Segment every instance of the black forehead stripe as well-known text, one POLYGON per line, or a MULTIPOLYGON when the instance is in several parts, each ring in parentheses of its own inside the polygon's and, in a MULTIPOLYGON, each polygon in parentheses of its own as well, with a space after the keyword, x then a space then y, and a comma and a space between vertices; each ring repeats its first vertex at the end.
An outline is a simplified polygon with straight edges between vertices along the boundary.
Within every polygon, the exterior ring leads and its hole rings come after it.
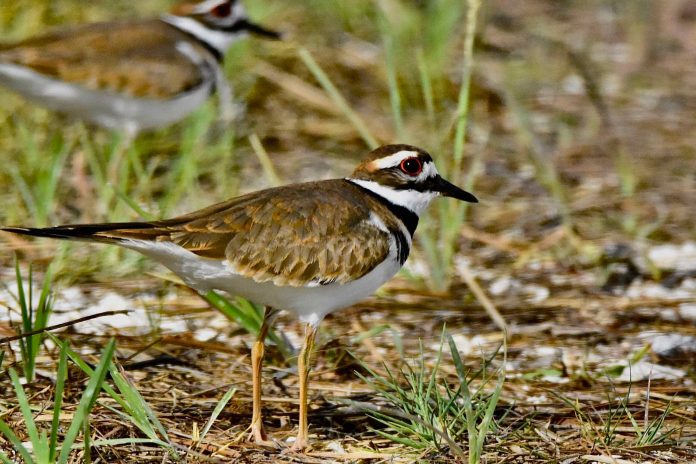
MULTIPOLYGON (((418 225, 419 218, 417 214, 407 208, 393 203, 387 199, 368 189, 356 183, 350 183, 356 186, 369 195, 376 199, 390 210, 404 225, 412 238, 418 225)), ((405 255, 408 256, 408 251, 405 255)))

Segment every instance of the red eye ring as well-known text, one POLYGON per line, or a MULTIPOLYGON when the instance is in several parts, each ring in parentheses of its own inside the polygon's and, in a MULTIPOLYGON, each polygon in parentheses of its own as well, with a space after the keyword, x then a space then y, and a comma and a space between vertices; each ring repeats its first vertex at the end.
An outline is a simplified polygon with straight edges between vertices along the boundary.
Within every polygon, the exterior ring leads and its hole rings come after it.
POLYGON ((211 14, 218 18, 225 18, 229 16, 231 12, 231 3, 228 1, 220 4, 215 7, 211 10, 211 14))
POLYGON ((418 175, 422 172, 423 167, 422 163, 419 158, 413 157, 404 159, 400 164, 401 171, 410 176, 414 177, 418 175))

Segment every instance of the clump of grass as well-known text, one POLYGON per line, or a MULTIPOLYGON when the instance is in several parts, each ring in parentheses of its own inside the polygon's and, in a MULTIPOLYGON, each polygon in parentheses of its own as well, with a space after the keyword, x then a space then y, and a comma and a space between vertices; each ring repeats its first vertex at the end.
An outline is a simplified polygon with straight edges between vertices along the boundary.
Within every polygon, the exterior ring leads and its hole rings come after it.
POLYGON ((9 166, 9 172, 15 187, 19 193, 26 209, 34 220, 37 226, 47 226, 54 217, 54 211, 56 199, 59 195, 59 182, 70 148, 69 144, 62 135, 57 134, 51 135, 44 144, 39 145, 31 128, 20 122, 16 132, 19 144, 23 147, 22 151, 21 160, 13 160, 9 166))
MULTIPOLYGON (((164 428, 149 405, 125 376, 121 369, 114 363, 115 341, 111 339, 102 352, 100 361, 96 367, 92 368, 71 349, 68 343, 50 335, 59 348, 59 356, 54 394, 51 427, 49 431, 39 429, 34 419, 31 405, 26 395, 15 370, 10 367, 9 372, 31 447, 27 447, 8 424, 0 418, 0 433, 5 436, 25 464, 50 464, 71 462, 70 454, 73 450, 84 449, 83 462, 90 462, 89 455, 91 446, 110 446, 128 444, 154 444, 167 448, 173 457, 178 458, 164 428), (92 441, 89 424, 89 416, 95 405, 102 390, 108 393, 123 410, 104 405, 108 409, 118 414, 123 419, 133 424, 145 434, 147 438, 131 438, 96 440, 92 441), (78 365, 88 376, 89 380, 75 411, 66 433, 60 426, 60 418, 63 411, 63 394, 65 390, 69 359, 78 365), (108 375, 116 387, 111 387, 106 381, 108 375), (83 435, 83 443, 76 442, 81 431, 83 435)), ((14 462, 0 450, 0 460, 6 463, 14 462)))
MULTIPOLYGON (((112 339, 103 350, 99 364, 95 368, 85 389, 67 431, 59 444, 60 433, 60 417, 62 410, 63 393, 67 376, 68 351, 67 344, 61 344, 53 405, 53 413, 50 431, 40 430, 35 421, 31 405, 21 384, 16 371, 10 367, 9 372, 31 447, 27 448, 22 441, 7 423, 0 419, 0 431, 11 444, 14 450, 25 464, 61 464, 69 462, 71 451, 76 448, 76 441, 81 430, 88 427, 89 415, 95 405, 106 378, 115 348, 115 343, 112 339)), ((0 459, 5 463, 18 462, 12 460, 0 450, 0 459)))
POLYGON ((600 445, 607 448, 655 446, 675 442, 672 438, 675 433, 679 431, 679 427, 668 425, 668 420, 673 411, 670 401, 664 409, 654 418, 650 419, 650 391, 648 386, 644 410, 644 416, 642 426, 631 410, 630 394, 633 387, 630 382, 625 395, 615 395, 616 391, 613 385, 608 393, 607 404, 601 411, 597 411, 593 408, 586 408, 577 401, 554 392, 551 392, 572 409, 581 425, 581 429, 587 440, 592 442, 594 446, 600 445), (630 428, 625 427, 626 423, 630 424, 630 428), (595 414, 587 411, 592 410, 595 414))
POLYGON ((371 377, 360 376, 390 406, 386 408, 364 407, 374 419, 386 426, 387 430, 375 430, 378 434, 395 442, 417 449, 434 449, 441 452, 447 444, 451 453, 471 463, 478 463, 488 434, 497 430, 494 414, 500 398, 504 381, 504 367, 498 370, 493 388, 489 389, 491 378, 487 371, 490 360, 485 361, 479 371, 471 372, 466 370, 451 336, 446 336, 458 381, 453 386, 441 378, 442 372, 441 366, 445 337, 444 331, 435 364, 431 370, 427 372, 422 345, 419 357, 415 366, 406 363, 396 373, 385 366, 386 376, 366 367, 371 377), (457 445, 465 439, 468 444, 468 455, 457 445), (480 378, 477 386, 471 383, 480 378))
POLYGON ((17 291, 15 298, 20 310, 21 318, 18 334, 32 334, 25 337, 20 338, 19 342, 24 376, 30 383, 35 377, 36 358, 40 348, 41 343, 45 336, 41 331, 46 328, 52 310, 53 298, 51 294, 51 282, 50 271, 46 272, 38 302, 34 303, 33 272, 31 265, 29 267, 26 292, 24 282, 19 265, 19 260, 15 258, 15 271, 17 291))
MULTIPOLYGON (((113 383, 113 387, 108 384, 102 385, 102 389, 120 406, 120 410, 107 405, 104 406, 118 415, 127 422, 132 423, 148 438, 138 439, 137 443, 150 443, 168 448, 172 454, 175 454, 167 433, 154 411, 126 376, 124 371, 115 362, 109 362, 107 366, 108 373, 113 383)), ((91 378, 98 374, 98 368, 92 368, 74 351, 68 346, 67 342, 63 342, 51 334, 53 339, 76 365, 91 378)), ((92 445, 111 445, 128 443, 128 441, 118 440, 107 440, 95 441, 92 445)))

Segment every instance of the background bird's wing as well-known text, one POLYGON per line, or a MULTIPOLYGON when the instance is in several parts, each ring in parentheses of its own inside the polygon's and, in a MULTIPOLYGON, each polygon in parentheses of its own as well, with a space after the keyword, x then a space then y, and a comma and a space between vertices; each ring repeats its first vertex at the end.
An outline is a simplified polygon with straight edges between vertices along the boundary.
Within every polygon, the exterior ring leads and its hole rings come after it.
POLYGON ((179 34, 171 26, 157 19, 138 22, 92 24, 32 39, 10 46, 0 47, 0 61, 22 65, 44 75, 80 85, 95 90, 109 91, 142 98, 164 99, 201 85, 204 77, 198 66, 188 57, 172 46, 172 34, 179 34))

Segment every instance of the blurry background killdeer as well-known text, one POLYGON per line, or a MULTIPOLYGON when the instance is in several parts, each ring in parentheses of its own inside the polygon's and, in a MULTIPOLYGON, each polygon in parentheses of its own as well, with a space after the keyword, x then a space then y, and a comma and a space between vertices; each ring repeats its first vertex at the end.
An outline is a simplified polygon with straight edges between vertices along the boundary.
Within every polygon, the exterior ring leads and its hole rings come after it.
POLYGON ((232 119, 233 111, 230 87, 223 75, 221 63, 228 47, 239 38, 249 33, 268 38, 278 38, 279 34, 250 21, 240 0, 208 0, 200 2, 181 3, 159 18, 83 25, 61 30, 12 45, 0 45, 0 84, 7 87, 44 106, 107 128, 122 130, 130 134, 166 126, 182 119, 203 104, 212 93, 217 91, 223 119, 232 119))
POLYGON ((138 251, 166 266, 193 288, 203 293, 217 289, 241 296, 267 306, 263 324, 252 352, 253 398, 252 437, 258 441, 266 440, 261 417, 261 366, 265 336, 279 309, 290 311, 306 324, 305 341, 298 362, 300 381, 300 408, 299 431, 293 448, 298 451, 308 446, 307 387, 310 358, 317 327, 327 314, 351 305, 365 298, 396 274, 408 257, 420 215, 435 197, 445 196, 476 203, 476 197, 443 179, 439 174, 430 155, 421 149, 407 145, 387 145, 373 151, 348 178, 296 184, 254 192, 177 218, 164 221, 61 226, 41 229, 9 227, 2 230, 27 235, 110 243, 138 251))

